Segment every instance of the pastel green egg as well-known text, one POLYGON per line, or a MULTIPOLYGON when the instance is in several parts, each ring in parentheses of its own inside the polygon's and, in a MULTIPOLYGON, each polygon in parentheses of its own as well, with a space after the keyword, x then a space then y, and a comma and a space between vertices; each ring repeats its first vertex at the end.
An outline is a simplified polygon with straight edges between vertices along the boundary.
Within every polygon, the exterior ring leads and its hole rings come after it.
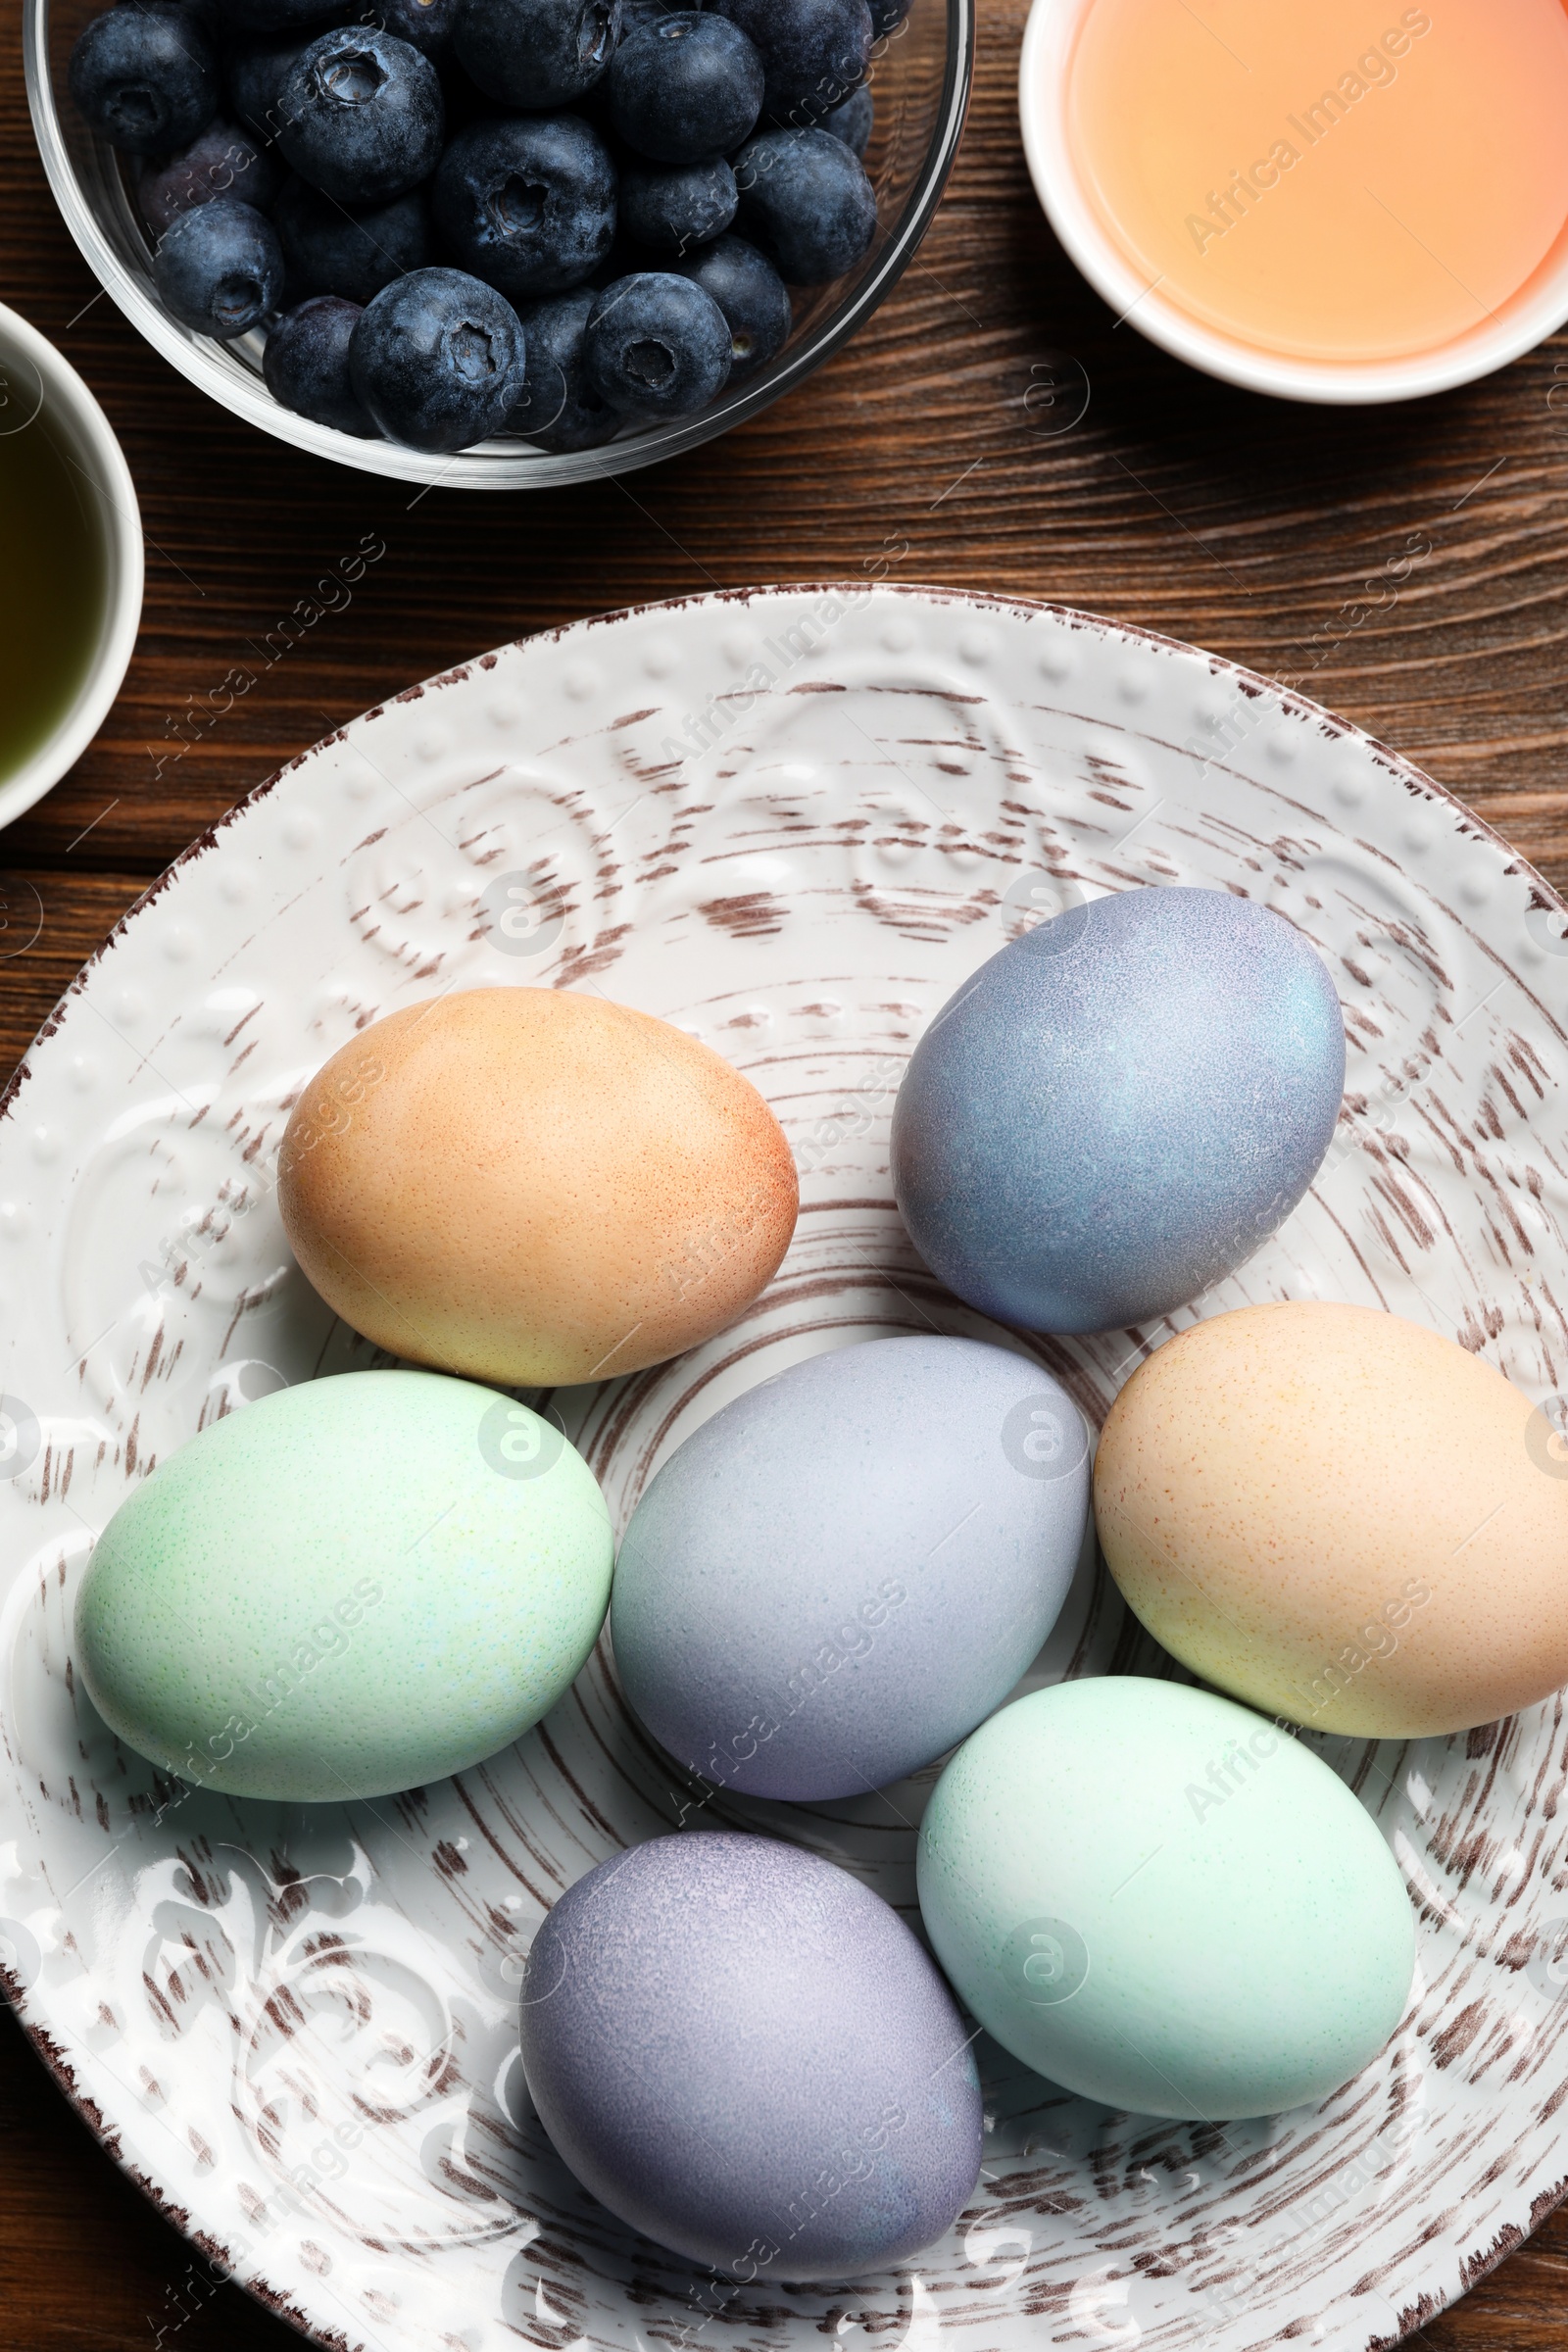
POLYGON ((492 1390, 428 1372, 390 1370, 323 1378, 272 1395, 216 1423, 160 1465, 117 1511, 100 1539, 76 1599, 75 1657, 89 1696, 112 1729, 141 1755, 181 1778, 227 1793, 290 1801, 342 1801, 399 1791, 461 1771, 516 1740, 567 1690, 593 1647, 607 1609, 612 1557, 610 1514, 590 1470, 554 1426, 492 1390))
POLYGON ((1143 1678, 1075 1681, 1021 1698, 983 1724, 947 1766, 925 1813, 917 1864, 920 1908, 939 1960, 970 2012, 1016 2057, 1069 2090, 1134 2114, 1219 2121, 1272 2113, 1324 2099, 1379 2054, 1400 2021, 1414 1970, 1414 1918, 1400 1874, 1373 1820, 1321 1759, 1267 1719, 1206 1691, 1143 1678))

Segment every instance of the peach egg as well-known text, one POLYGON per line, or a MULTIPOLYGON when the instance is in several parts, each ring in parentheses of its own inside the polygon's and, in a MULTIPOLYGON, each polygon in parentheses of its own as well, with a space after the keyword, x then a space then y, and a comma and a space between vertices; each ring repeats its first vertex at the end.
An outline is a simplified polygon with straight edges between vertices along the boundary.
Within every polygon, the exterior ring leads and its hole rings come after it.
POLYGON ((1094 1481, 1099 1534, 1111 1573, 1140 1620, 1171 1653, 1215 1688, 1268 1712, 1325 1732, 1396 1739, 1443 1735, 1487 1722, 1541 1700, 1568 1681, 1568 1455, 1546 1416, 1491 1365, 1446 1337, 1391 1314, 1344 1304, 1297 1302, 1245 1308, 1204 1321, 1167 1343, 1127 1382, 1104 1424, 1094 1481))
POLYGON ((278 1161, 280 1211, 301 1266, 318 1293, 354 1328, 398 1356, 503 1386, 570 1384, 613 1376, 667 1358, 721 1330, 764 1288, 788 1249, 799 1205, 795 1164, 777 1121, 758 1091, 718 1055, 668 1023, 603 999, 544 989, 476 989, 411 1005, 371 1025, 331 1058, 308 1085, 291 1115, 278 1161))

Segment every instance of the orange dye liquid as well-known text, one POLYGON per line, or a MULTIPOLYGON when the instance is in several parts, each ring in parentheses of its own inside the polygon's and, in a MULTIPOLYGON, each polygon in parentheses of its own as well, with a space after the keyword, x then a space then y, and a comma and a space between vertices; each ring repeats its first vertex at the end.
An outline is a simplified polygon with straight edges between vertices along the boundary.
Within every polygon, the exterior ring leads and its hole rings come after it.
POLYGON ((1538 274, 1568 227, 1568 11, 1563 0, 1438 0, 1408 9, 1392 0, 1089 0, 1069 68, 1068 117, 1079 176, 1114 244, 1166 301, 1246 345, 1301 358, 1369 363, 1439 350, 1488 322, 1538 274))

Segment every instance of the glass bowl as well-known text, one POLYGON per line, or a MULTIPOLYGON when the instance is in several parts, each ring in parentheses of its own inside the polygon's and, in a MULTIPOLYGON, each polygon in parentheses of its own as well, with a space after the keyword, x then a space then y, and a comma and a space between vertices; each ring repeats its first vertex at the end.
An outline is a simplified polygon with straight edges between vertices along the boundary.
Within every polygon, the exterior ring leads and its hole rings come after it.
POLYGON ((584 453, 547 454, 512 437, 496 437, 446 457, 346 435, 282 409, 261 375, 262 333, 222 342, 186 330, 162 308, 151 277, 152 247, 117 152, 88 129, 69 96, 67 71, 74 40, 106 0, 25 0, 24 40, 26 84, 35 136, 53 191, 68 226, 105 289, 153 347, 191 381, 237 416, 296 447, 362 470, 427 484, 502 490, 553 487, 640 468, 707 441, 760 411, 797 385, 863 322, 895 283, 929 223, 956 151, 972 74, 975 0, 915 0, 904 25, 878 46, 872 74, 877 117, 865 161, 878 200, 878 227, 871 247, 854 271, 829 286, 794 291, 795 325, 786 348, 744 385, 693 416, 666 423, 627 427, 615 440, 584 453))

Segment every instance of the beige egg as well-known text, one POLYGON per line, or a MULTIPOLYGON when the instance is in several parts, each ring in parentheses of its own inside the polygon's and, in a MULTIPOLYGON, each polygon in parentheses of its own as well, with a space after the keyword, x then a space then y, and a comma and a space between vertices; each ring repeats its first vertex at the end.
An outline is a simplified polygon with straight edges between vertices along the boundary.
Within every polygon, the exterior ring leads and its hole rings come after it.
POLYGON ((396 1355, 503 1386, 570 1384, 611 1377, 665 1359, 721 1330, 764 1288, 786 1251, 799 1208, 796 1169, 782 1131, 762 1097, 719 1056, 667 1023, 599 998, 542 989, 487 989, 443 996, 373 1023, 323 1066, 295 1105, 280 1151, 278 1198, 291 1244, 310 1282, 347 1323, 396 1355))
POLYGON ((1163 1346, 1122 1389, 1102 1431, 1094 1483, 1099 1533, 1109 1568, 1137 1616, 1168 1650, 1211 1685, 1261 1709, 1321 1731, 1374 1737, 1438 1736, 1490 1721, 1544 1698, 1568 1681, 1568 1451, 1547 1419, 1496 1370, 1449 1340, 1392 1314, 1341 1304, 1297 1302, 1243 1309, 1205 1321, 1163 1346))

